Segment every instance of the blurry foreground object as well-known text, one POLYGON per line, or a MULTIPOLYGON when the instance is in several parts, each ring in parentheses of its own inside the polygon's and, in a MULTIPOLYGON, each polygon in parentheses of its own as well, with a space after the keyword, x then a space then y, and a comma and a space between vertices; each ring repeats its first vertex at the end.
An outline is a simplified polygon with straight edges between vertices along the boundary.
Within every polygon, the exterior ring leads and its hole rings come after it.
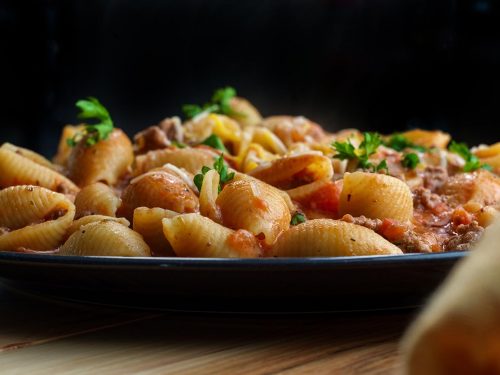
POLYGON ((408 331, 402 342, 406 374, 500 374, 500 220, 497 221, 487 229, 484 236, 467 259, 457 267, 433 298, 430 304, 408 331))

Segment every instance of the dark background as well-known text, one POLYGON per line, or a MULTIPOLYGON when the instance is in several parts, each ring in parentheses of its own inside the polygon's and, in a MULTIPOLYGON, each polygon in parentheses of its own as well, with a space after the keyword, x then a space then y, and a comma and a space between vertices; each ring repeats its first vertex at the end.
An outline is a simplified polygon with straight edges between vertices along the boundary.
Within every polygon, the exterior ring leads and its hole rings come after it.
POLYGON ((0 84, 0 141, 8 141, 52 155, 55 151, 61 125, 76 121, 75 100, 91 95, 98 97, 109 109, 116 125, 131 134, 168 116, 178 114, 183 103, 203 103, 218 86, 231 85, 256 105, 264 115, 279 114, 304 115, 331 129, 350 127, 388 132, 414 127, 441 128, 472 144, 499 141, 500 134, 500 3, 492 0, 244 0, 194 0, 170 1, 148 0, 71 0, 38 1, 0 0, 0 65, 2 77, 0 84))

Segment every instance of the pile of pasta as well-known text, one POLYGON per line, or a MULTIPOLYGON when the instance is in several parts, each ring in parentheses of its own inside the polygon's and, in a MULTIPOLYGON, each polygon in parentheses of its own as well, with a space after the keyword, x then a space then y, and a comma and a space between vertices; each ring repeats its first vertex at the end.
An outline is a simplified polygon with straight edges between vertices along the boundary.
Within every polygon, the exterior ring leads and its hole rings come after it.
POLYGON ((28 149, 5 143, 0 148, 0 250, 67 255, 103 256, 253 257, 315 257, 381 255, 459 250, 470 247, 497 215, 500 201, 500 143, 472 149, 471 154, 480 167, 470 171, 463 171, 468 158, 448 150, 449 135, 440 131, 412 130, 397 135, 404 146, 391 147, 389 135, 368 148, 374 134, 348 129, 332 133, 304 117, 282 116, 263 117, 249 101, 235 96, 229 100, 229 111, 216 113, 206 110, 183 122, 178 117, 168 118, 138 133, 132 140, 119 128, 113 128, 105 138, 91 142, 85 141, 96 131, 84 124, 64 126, 57 154, 51 161, 28 149), (416 155, 419 162, 405 162, 408 153, 416 155), (342 146, 352 157, 339 155, 342 146))

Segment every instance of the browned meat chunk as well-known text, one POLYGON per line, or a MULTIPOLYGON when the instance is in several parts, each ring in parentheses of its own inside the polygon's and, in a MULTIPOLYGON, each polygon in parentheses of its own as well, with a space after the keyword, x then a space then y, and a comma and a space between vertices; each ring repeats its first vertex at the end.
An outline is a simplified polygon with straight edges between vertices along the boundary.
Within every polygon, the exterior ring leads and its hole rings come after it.
POLYGON ((382 224, 382 220, 380 219, 371 219, 364 216, 354 217, 350 214, 346 214, 340 219, 343 221, 366 227, 376 232, 378 232, 382 224))
POLYGON ((413 191, 414 207, 416 209, 423 209, 434 210, 440 206, 444 204, 442 197, 436 194, 432 193, 430 189, 422 187, 418 187, 413 191))
POLYGON ((464 224, 457 226, 456 230, 456 234, 445 241, 444 246, 445 251, 461 250, 470 250, 473 245, 481 236, 484 230, 484 228, 478 225, 477 221, 473 221, 472 223, 468 224, 464 224))
POLYGON ((134 137, 134 152, 137 154, 143 154, 149 151, 166 148, 171 145, 171 141, 174 140, 179 142, 182 141, 182 129, 178 118, 168 118, 161 121, 157 126, 151 126, 138 133, 134 137))
POLYGON ((448 173, 446 169, 442 167, 438 166, 429 166, 425 168, 423 175, 423 186, 428 189, 432 192, 435 192, 443 186, 446 182, 448 178, 448 173))

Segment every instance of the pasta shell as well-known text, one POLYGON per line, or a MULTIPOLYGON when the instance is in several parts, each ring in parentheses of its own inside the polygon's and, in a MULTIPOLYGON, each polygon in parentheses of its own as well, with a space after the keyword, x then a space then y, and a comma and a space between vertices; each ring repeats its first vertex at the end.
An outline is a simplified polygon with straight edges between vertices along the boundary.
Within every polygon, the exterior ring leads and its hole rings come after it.
POLYGON ((151 171, 132 180, 122 194, 122 204, 118 211, 118 216, 123 216, 132 221, 134 209, 138 207, 158 207, 175 211, 180 213, 189 212, 199 212, 199 203, 198 198, 186 183, 181 178, 167 170, 161 169, 157 169, 151 171))
POLYGON ((262 117, 258 110, 247 100, 243 98, 239 97, 233 97, 230 102, 232 113, 230 116, 243 126, 256 126, 262 121, 262 117))
POLYGON ((87 215, 96 215, 115 216, 117 209, 121 203, 121 199, 117 197, 111 188, 103 183, 97 182, 98 183, 91 184, 83 188, 77 195, 75 199, 76 213, 76 219, 87 215))
POLYGON ((77 133, 81 132, 85 129, 85 125, 66 125, 63 129, 60 137, 57 154, 54 156, 53 160, 55 164, 66 167, 68 159, 71 153, 73 148, 68 145, 68 139, 72 139, 77 133))
POLYGON ((25 148, 19 147, 9 143, 4 143, 0 148, 3 149, 9 150, 18 154, 38 164, 51 169, 58 171, 58 168, 43 156, 35 152, 25 148))
POLYGON ((69 195, 75 195, 80 190, 73 182, 59 173, 47 167, 37 163, 30 159, 8 149, 4 148, 0 148, 0 179, 0 187, 5 187, 19 185, 35 185, 47 188, 53 191, 63 193, 69 195))
POLYGON ((289 227, 290 223, 291 217, 287 204, 280 194, 276 193, 275 189, 268 185, 258 180, 241 180, 231 182, 226 184, 216 201, 221 211, 224 225, 233 229, 245 229, 264 241, 265 244, 270 245, 275 242, 278 236, 289 227))
POLYGON ((413 215, 413 200, 411 192, 408 186, 402 181, 394 177, 382 174, 362 172, 353 172, 344 175, 342 192, 340 196, 339 211, 340 216, 347 214, 355 216, 364 216, 375 219, 381 219, 388 218, 398 220, 403 222, 412 219, 413 215))
POLYGON ((261 249, 257 239, 250 233, 244 230, 234 231, 216 223, 209 219, 198 214, 185 214, 170 218, 166 218, 162 220, 164 233, 177 256, 186 257, 234 258, 252 258, 261 256, 261 249))
POLYGON ((401 250, 370 229, 357 225, 340 221, 327 219, 315 219, 292 227, 281 235, 272 249, 273 256, 278 257, 320 257, 345 256, 388 255, 395 255, 402 254, 401 250))
POLYGON ((129 227, 130 223, 127 219, 123 218, 119 218, 102 215, 88 215, 81 218, 73 221, 73 222, 68 229, 66 235, 68 238, 72 234, 78 230, 83 226, 90 223, 98 222, 113 221, 119 223, 124 226, 129 227))
POLYGON ((275 154, 283 155, 287 152, 287 148, 279 138, 273 133, 268 129, 260 127, 255 128, 252 140, 252 142, 259 144, 268 150, 275 154))
POLYGON ((200 207, 200 213, 204 216, 208 217, 214 221, 218 223, 222 223, 222 214, 220 208, 216 203, 217 199, 220 179, 218 172, 214 170, 209 170, 205 175, 203 180, 203 184, 201 189, 199 197, 200 207))
POLYGON ((227 116, 215 114, 205 114, 195 117, 193 120, 189 121, 184 124, 184 132, 186 141, 191 144, 199 144, 212 134, 216 135, 225 143, 236 143, 240 141, 241 137, 241 128, 237 122, 227 116))
POLYGON ((147 257, 151 256, 150 250, 140 234, 125 226, 115 221, 102 221, 87 224, 80 227, 79 230, 73 233, 60 249, 59 255, 84 256, 111 256, 134 257, 147 257))
POLYGON ((182 168, 193 174, 196 174, 200 172, 202 167, 212 165, 217 155, 216 153, 206 149, 196 148, 170 148, 166 149, 151 151, 143 155, 136 156, 135 166, 133 171, 133 175, 136 176, 140 175, 152 169, 157 168, 169 163, 177 167, 182 168))
POLYGON ((275 160, 250 171, 248 174, 254 177, 276 187, 284 189, 288 189, 308 183, 321 179, 330 179, 333 175, 333 170, 331 160, 319 153, 312 153, 307 153, 283 157, 275 160))
POLYGON ((104 182, 109 185, 115 185, 127 172, 133 161, 133 151, 131 141, 123 131, 115 128, 106 140, 102 140, 91 146, 85 145, 85 138, 81 141, 73 148, 68 160, 68 164, 69 177, 78 185, 82 187, 89 185, 96 182, 104 182))
POLYGON ((308 218, 317 217, 323 217, 338 218, 339 204, 341 189, 338 182, 336 183, 328 179, 323 179, 287 191, 288 194, 293 201, 298 202, 306 214, 308 218))
POLYGON ((320 142, 325 138, 325 134, 320 125, 313 122, 304 117, 300 116, 295 117, 291 116, 272 116, 263 120, 262 125, 263 126, 269 129, 280 138, 287 147, 290 147, 293 143, 300 142, 315 143, 320 142))
POLYGON ((445 149, 451 138, 450 134, 439 131, 433 131, 418 129, 407 131, 401 134, 411 142, 417 145, 429 148, 435 147, 445 149))
POLYGON ((139 207, 134 210, 133 221, 133 229, 143 236, 144 241, 148 244, 154 256, 170 257, 175 255, 170 244, 164 235, 163 228, 162 219, 173 217, 180 214, 173 211, 160 208, 153 208, 139 207))
POLYGON ((498 142, 494 144, 489 146, 481 146, 472 151, 477 157, 482 158, 487 158, 495 156, 500 155, 500 142, 498 142))
POLYGON ((498 204, 500 201, 500 178, 497 176, 485 170, 479 170, 472 173, 460 173, 450 177, 438 192, 446 197, 448 204, 454 207, 469 202, 475 202, 483 206, 498 204))
POLYGON ((0 225, 4 234, 0 234, 0 250, 15 250, 19 248, 25 248, 33 250, 53 250, 62 243, 67 230, 71 224, 75 213, 75 207, 71 201, 63 195, 38 186, 25 186, 21 185, 7 188, 0 191, 0 225))

